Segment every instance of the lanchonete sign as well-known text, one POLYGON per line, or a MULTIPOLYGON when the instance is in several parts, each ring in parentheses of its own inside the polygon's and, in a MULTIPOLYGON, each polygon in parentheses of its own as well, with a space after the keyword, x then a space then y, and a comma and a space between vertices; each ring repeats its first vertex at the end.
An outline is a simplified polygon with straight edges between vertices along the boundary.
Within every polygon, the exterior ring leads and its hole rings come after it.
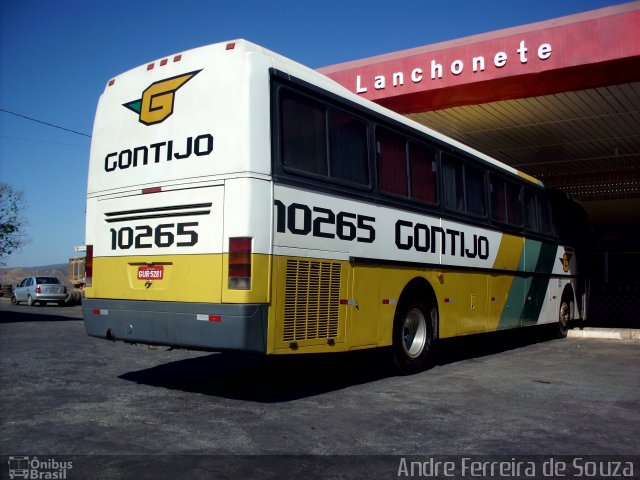
POLYGON ((461 76, 465 71, 480 75, 490 69, 501 69, 508 68, 509 63, 527 64, 533 54, 536 60, 545 61, 551 57, 553 50, 551 43, 541 43, 531 52, 524 39, 520 41, 515 49, 511 52, 503 50, 488 54, 480 54, 467 58, 455 58, 450 61, 439 60, 437 53, 430 59, 426 57, 414 60, 415 65, 409 65, 403 69, 386 74, 367 75, 355 74, 355 93, 362 94, 368 92, 370 87, 376 90, 383 90, 389 87, 396 88, 401 88, 408 83, 418 84, 426 80, 437 81, 443 79, 446 75, 461 76))

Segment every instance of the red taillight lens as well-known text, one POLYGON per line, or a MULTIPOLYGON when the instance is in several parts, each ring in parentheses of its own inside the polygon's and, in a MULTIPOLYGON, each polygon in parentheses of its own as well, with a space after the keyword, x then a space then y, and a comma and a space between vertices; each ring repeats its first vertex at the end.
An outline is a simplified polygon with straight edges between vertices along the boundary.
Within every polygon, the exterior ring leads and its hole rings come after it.
POLYGON ((88 287, 92 286, 93 259, 93 245, 86 245, 85 268, 85 286, 88 287))
POLYGON ((35 293, 37 294, 41 294, 41 288, 40 286, 36 286, 35 293))
POLYGON ((248 237, 237 237, 229 239, 229 278, 228 283, 229 289, 248 290, 251 288, 251 266, 252 238, 248 237))

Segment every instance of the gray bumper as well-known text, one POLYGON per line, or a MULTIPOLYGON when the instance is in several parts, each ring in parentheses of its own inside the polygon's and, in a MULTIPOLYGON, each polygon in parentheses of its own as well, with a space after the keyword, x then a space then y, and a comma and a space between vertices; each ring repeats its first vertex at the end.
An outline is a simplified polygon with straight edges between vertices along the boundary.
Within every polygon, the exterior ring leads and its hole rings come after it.
POLYGON ((83 299, 83 313, 86 331, 91 336, 102 338, 113 338, 131 343, 141 343, 171 346, 196 350, 218 351, 223 350, 239 350, 266 353, 266 346, 268 306, 264 304, 218 304, 92 299, 83 299))

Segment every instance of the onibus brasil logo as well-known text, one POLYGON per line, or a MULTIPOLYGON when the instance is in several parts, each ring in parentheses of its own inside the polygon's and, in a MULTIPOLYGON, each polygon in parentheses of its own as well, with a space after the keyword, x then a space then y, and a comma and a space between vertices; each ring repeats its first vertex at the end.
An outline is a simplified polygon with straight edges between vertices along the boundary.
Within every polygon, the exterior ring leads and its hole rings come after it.
POLYGON ((146 125, 151 125, 163 122, 167 118, 173 113, 175 92, 202 70, 199 70, 173 77, 153 83, 143 91, 142 98, 123 104, 123 106, 136 113, 139 114, 139 121, 146 125))
POLYGON ((68 471, 73 469, 73 461, 60 461, 52 458, 38 459, 38 457, 20 456, 9 456, 8 462, 10 479, 20 478, 27 479, 43 479, 66 480, 68 471))

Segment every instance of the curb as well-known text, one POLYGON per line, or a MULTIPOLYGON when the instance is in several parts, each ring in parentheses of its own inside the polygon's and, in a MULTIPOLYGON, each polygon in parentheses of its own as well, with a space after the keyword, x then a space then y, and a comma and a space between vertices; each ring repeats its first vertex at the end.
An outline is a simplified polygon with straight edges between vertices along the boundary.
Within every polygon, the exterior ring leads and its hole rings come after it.
POLYGON ((568 331, 568 337, 575 338, 585 338, 608 339, 633 340, 640 340, 640 330, 636 329, 598 328, 586 328, 582 329, 573 329, 568 331))

